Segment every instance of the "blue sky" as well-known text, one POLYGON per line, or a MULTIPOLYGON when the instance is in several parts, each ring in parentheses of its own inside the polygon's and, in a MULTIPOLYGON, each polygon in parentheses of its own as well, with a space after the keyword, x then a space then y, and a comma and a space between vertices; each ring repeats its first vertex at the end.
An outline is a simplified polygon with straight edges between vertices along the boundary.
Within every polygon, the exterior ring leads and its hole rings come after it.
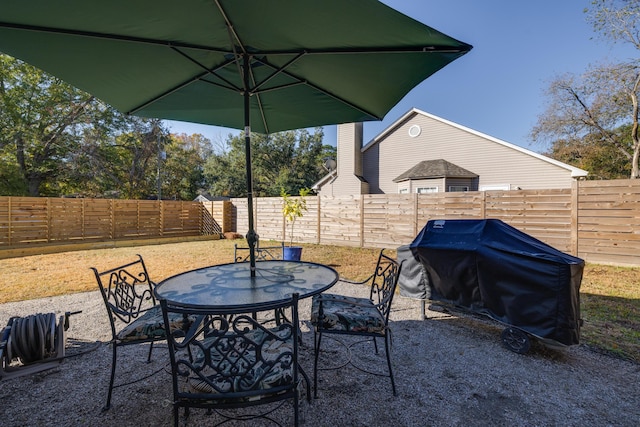
MULTIPOLYGON (((416 87, 389 112, 381 122, 368 122, 364 124, 365 144, 405 113, 414 107, 511 143, 540 152, 544 147, 532 145, 528 135, 547 105, 544 91, 552 78, 565 73, 582 74, 590 64, 628 60, 639 55, 635 49, 622 45, 612 45, 597 38, 591 27, 587 22, 583 10, 590 5, 590 0, 538 0, 534 1, 504 0, 384 0, 383 2, 407 15, 448 35, 474 46, 473 50, 435 74, 416 87)), ((238 130, 176 122, 167 122, 174 133, 200 133, 215 142, 223 141, 229 133, 238 134, 238 130)), ((326 126, 325 131, 325 143, 336 145, 336 126, 326 126)))

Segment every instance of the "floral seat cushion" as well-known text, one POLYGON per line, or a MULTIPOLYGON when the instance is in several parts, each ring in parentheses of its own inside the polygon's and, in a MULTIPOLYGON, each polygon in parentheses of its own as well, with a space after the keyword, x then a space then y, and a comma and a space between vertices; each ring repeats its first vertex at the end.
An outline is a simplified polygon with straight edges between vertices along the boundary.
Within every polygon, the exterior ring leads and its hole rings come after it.
MULTIPOLYGON (((161 339, 166 337, 163 317, 160 305, 156 305, 148 310, 140 317, 123 328, 117 335, 117 339, 121 341, 135 341, 153 339, 161 339)), ((184 320, 183 316, 179 314, 173 314, 169 320, 171 324, 171 330, 182 328, 184 320)))
POLYGON ((313 325, 321 325, 323 329, 329 330, 351 332, 364 332, 384 335, 386 331, 384 319, 375 305, 367 298, 361 298, 330 294, 322 294, 313 296, 312 305, 311 321, 313 325), (322 308, 323 314, 321 319, 319 318, 320 304, 320 300, 322 300, 322 308))
MULTIPOLYGON (((197 369, 189 375, 184 391, 195 393, 205 393, 209 394, 266 390, 276 387, 289 385, 293 384, 293 342, 290 330, 269 330, 257 329, 249 332, 240 338, 231 334, 224 338, 217 337, 205 338, 200 346, 196 347, 193 356, 195 360, 194 365, 197 369), (210 356, 210 362, 206 362, 202 352, 208 352, 210 356), (262 358, 258 358, 256 354, 260 354, 262 358), (273 334, 279 335, 277 339, 273 334)), ((254 399, 260 399, 258 394, 254 399)))

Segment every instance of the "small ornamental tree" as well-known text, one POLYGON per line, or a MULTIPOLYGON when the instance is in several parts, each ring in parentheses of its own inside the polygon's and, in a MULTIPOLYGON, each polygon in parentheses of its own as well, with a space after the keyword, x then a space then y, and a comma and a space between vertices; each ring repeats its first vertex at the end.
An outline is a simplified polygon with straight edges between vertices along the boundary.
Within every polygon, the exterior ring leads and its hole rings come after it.
POLYGON ((299 197, 292 197, 282 187, 281 192, 281 196, 283 199, 283 204, 282 211, 286 222, 290 223, 290 246, 293 246, 293 238, 294 234, 293 232, 296 219, 302 217, 307 210, 306 201, 306 197, 310 192, 310 190, 306 188, 299 189, 299 197))

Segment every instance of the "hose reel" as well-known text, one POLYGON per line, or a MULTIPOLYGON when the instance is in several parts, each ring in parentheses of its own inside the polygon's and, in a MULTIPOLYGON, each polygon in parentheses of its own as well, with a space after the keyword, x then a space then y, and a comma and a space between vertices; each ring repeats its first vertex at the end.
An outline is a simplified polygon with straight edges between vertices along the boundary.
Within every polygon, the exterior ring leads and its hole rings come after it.
POLYGON ((12 317, 2 332, 2 339, 0 343, 0 379, 20 376, 34 373, 57 366, 65 357, 66 331, 69 326, 68 320, 69 316, 81 312, 66 312, 64 316, 60 316, 56 325, 56 315, 52 313, 30 315, 26 317, 12 317))

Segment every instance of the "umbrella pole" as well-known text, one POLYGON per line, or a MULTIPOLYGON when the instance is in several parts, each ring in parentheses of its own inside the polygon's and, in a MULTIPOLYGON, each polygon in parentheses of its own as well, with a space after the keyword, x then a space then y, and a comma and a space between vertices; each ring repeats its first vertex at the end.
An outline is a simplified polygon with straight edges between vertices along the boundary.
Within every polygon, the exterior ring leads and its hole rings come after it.
POLYGON ((251 277, 255 277, 256 273, 255 268, 255 248, 258 238, 254 228, 253 188, 251 154, 250 105, 249 82, 249 55, 243 54, 243 75, 244 91, 243 95, 244 101, 244 112, 245 152, 246 172, 248 197, 249 229, 246 237, 250 252, 250 267, 251 277))

